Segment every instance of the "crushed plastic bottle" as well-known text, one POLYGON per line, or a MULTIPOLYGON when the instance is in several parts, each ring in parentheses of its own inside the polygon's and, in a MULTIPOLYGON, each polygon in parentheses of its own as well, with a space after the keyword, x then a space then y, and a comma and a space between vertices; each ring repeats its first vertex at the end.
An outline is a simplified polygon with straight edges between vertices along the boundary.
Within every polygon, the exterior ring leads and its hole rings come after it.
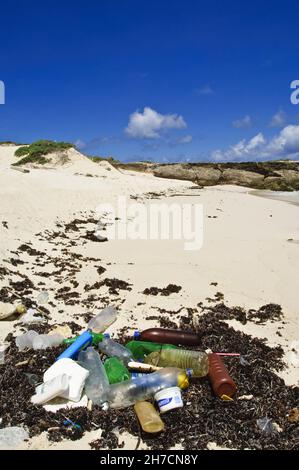
POLYGON ((259 419, 257 419, 256 423, 259 429, 264 433, 270 435, 278 431, 274 427, 272 419, 270 419, 266 417, 263 418, 259 419))
POLYGON ((111 357, 105 360, 104 364, 105 370, 110 384, 118 383, 130 379, 130 373, 126 367, 124 365, 118 358, 114 357, 111 357))
POLYGON ((107 401, 107 395, 109 387, 109 381, 103 364, 97 351, 91 347, 89 347, 84 351, 80 351, 78 358, 79 364, 85 369, 89 371, 89 375, 85 382, 85 392, 88 398, 92 400, 93 404, 102 406, 104 410, 108 408, 107 401))
POLYGON ((19 446, 24 440, 29 438, 29 434, 28 433, 25 429, 20 427, 12 426, 13 427, 8 427, 0 429, 0 448, 15 448, 19 446))
POLYGON ((38 334, 36 331, 30 330, 24 334, 17 337, 16 340, 16 344, 19 350, 22 351, 27 348, 30 348, 35 350, 44 349, 51 347, 55 347, 59 345, 63 342, 63 336, 56 334, 51 335, 43 334, 38 334))
POLYGON ((114 323, 117 317, 118 313, 115 307, 111 306, 108 306, 101 311, 93 318, 89 321, 88 325, 88 329, 95 333, 102 333, 113 323, 114 323))
POLYGON ((178 386, 183 389, 187 388, 189 384, 187 373, 177 368, 164 368, 162 370, 133 379, 135 380, 130 380, 116 384, 110 386, 107 396, 110 408, 125 408, 135 404, 137 401, 144 401, 151 398, 159 391, 163 389, 178 386))
POLYGON ((163 350, 159 352, 153 352, 146 357, 144 363, 150 364, 161 367, 178 367, 182 369, 188 369, 192 370, 192 375, 195 377, 202 377, 207 375, 209 370, 209 362, 208 355, 204 352, 190 350, 186 350, 176 349, 174 350, 171 349, 167 350, 163 350))
POLYGON ((126 348, 118 343, 112 340, 111 338, 105 337, 98 345, 98 349, 103 353, 110 357, 116 357, 126 366, 132 359, 132 355, 131 351, 126 348))

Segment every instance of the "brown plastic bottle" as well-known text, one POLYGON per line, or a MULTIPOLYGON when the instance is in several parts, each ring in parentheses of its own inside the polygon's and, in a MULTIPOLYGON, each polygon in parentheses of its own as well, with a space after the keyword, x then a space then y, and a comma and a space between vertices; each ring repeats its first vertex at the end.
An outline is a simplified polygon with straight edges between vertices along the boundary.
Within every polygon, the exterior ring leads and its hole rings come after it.
POLYGON ((215 353, 211 353, 209 356, 209 377, 214 393, 221 398, 224 394, 225 395, 231 398, 236 392, 236 385, 230 376, 221 358, 215 353))
POLYGON ((134 335, 135 338, 144 341, 148 341, 160 343, 165 344, 165 343, 169 344, 180 345, 194 346, 199 345, 200 341, 196 333, 186 331, 169 329, 157 328, 151 328, 140 332, 142 333, 136 332, 134 335))

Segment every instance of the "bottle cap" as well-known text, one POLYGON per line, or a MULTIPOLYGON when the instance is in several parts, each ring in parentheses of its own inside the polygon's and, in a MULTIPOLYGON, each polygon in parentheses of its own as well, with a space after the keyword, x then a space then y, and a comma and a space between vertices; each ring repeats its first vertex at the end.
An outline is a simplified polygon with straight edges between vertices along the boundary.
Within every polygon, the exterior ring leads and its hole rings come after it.
POLYGON ((185 389, 189 386, 189 382, 186 373, 182 372, 180 374, 179 372, 177 383, 178 387, 184 390, 185 389))
POLYGON ((134 339, 136 339, 140 338, 141 334, 139 331, 135 331, 133 335, 134 339))

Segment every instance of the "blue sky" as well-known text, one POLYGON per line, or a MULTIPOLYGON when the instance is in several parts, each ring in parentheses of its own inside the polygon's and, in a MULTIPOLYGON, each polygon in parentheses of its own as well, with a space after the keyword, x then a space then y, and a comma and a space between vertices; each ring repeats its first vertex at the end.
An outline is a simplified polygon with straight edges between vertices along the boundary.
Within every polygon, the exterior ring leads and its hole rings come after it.
POLYGON ((291 103, 290 82, 299 79, 299 2, 291 0, 211 1, 192 0, 152 1, 123 0, 55 1, 12 0, 1 4, 0 53, 0 78, 5 84, 5 105, 0 105, 0 139, 27 142, 42 138, 76 142, 85 153, 95 155, 111 155, 122 160, 152 159, 162 161, 193 160, 246 160, 288 157, 299 158, 299 106, 291 103))

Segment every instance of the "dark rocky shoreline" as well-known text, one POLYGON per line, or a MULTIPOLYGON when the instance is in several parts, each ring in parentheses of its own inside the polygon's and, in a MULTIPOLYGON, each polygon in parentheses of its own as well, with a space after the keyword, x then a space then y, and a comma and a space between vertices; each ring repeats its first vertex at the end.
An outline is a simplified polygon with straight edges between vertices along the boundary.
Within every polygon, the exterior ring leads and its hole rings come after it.
POLYGON ((276 191, 294 191, 299 190, 299 161, 283 161, 255 162, 227 163, 183 163, 165 164, 141 162, 122 164, 121 162, 113 165, 118 168, 142 172, 150 173, 157 177, 182 180, 191 181, 201 186, 209 186, 231 184, 240 186, 244 186, 255 189, 264 189, 276 191))

